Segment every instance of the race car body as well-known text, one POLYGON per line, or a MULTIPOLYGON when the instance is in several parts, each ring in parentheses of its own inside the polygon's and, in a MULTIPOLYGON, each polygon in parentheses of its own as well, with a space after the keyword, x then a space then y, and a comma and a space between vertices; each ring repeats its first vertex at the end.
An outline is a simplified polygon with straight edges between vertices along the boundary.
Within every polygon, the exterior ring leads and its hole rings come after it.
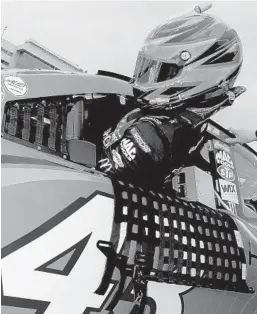
POLYGON ((118 122, 130 108, 122 104, 121 97, 128 98, 133 97, 132 87, 127 81, 109 76, 53 71, 12 70, 2 72, 2 313, 73 314, 106 313, 125 314, 129 313, 186 314, 257 314, 257 212, 256 208, 257 174, 257 154, 246 145, 230 147, 222 141, 231 134, 212 121, 208 121, 207 140, 199 153, 207 162, 210 168, 203 171, 198 164, 181 169, 172 178, 171 185, 177 196, 177 202, 171 195, 158 195, 124 183, 115 182, 94 168, 101 155, 103 132, 118 122), (142 256, 148 256, 147 262, 151 261, 151 271, 141 278, 147 288, 143 300, 137 297, 137 269, 141 267, 135 258, 140 248, 142 256), (148 244, 155 240, 153 247, 148 244))

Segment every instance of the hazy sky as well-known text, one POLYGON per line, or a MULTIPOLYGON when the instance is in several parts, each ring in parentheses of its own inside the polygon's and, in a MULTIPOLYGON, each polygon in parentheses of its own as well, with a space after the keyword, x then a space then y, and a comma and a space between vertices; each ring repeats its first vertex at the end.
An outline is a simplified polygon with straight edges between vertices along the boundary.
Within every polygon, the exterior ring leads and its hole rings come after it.
MULTIPOLYGON (((94 1, 90 2, 84 1, 77 2, 49 1, 35 1, 31 2, 17 1, 2 1, 1 8, 1 28, 8 27, 4 34, 4 38, 16 44, 22 44, 27 38, 32 38, 72 62, 91 72, 101 69, 109 70, 130 76, 132 75, 138 51, 146 36, 155 26, 167 20, 173 16, 179 15, 192 9, 201 1, 103 1, 94 1)), ((246 86, 248 91, 237 100, 234 106, 216 115, 214 119, 226 127, 232 126, 237 127, 248 127, 257 128, 257 45, 257 1, 213 1, 213 8, 209 11, 237 30, 242 40, 244 51, 244 65, 237 83, 246 86)))

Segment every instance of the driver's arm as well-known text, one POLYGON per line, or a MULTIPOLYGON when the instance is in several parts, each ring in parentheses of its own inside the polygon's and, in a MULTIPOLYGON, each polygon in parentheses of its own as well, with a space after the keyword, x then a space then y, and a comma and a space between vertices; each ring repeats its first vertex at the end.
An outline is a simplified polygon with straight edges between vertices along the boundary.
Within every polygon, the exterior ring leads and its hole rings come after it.
MULTIPOLYGON (((162 178, 167 169, 171 155, 170 144, 165 137, 159 130, 156 124, 161 123, 161 120, 144 117, 133 124, 130 128, 126 130, 122 138, 107 149, 106 153, 109 163, 109 167, 102 167, 107 169, 111 175, 118 177, 124 177, 128 180, 140 180, 138 181, 152 180, 162 178)), ((170 123, 168 127, 171 139, 174 133, 174 126, 170 123)))

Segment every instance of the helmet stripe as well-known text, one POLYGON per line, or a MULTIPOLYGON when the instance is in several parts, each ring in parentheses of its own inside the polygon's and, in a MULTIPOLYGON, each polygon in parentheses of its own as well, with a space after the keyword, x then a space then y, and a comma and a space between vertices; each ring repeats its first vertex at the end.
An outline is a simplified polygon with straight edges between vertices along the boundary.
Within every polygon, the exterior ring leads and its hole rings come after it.
POLYGON ((167 41, 166 44, 169 43, 175 43, 185 41, 186 39, 190 40, 191 36, 196 34, 198 32, 203 30, 204 28, 213 24, 213 18, 207 17, 209 18, 206 18, 202 21, 196 24, 184 27, 178 30, 178 31, 171 34, 172 35, 178 34, 178 36, 176 36, 167 41))

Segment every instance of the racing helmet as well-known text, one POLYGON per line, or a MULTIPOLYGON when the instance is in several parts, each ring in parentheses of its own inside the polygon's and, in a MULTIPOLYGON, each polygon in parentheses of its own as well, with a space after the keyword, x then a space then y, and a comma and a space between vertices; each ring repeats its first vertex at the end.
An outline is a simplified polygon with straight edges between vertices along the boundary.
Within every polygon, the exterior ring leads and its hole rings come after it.
POLYGON ((169 110, 182 103, 188 108, 197 111, 205 113, 213 112, 225 98, 225 93, 232 88, 239 73, 243 59, 242 46, 238 35, 235 30, 231 28, 216 18, 210 15, 197 13, 175 18, 156 28, 148 35, 138 55, 133 78, 133 83, 134 95, 139 99, 143 97, 147 102, 145 106, 149 109, 164 109, 169 110))

